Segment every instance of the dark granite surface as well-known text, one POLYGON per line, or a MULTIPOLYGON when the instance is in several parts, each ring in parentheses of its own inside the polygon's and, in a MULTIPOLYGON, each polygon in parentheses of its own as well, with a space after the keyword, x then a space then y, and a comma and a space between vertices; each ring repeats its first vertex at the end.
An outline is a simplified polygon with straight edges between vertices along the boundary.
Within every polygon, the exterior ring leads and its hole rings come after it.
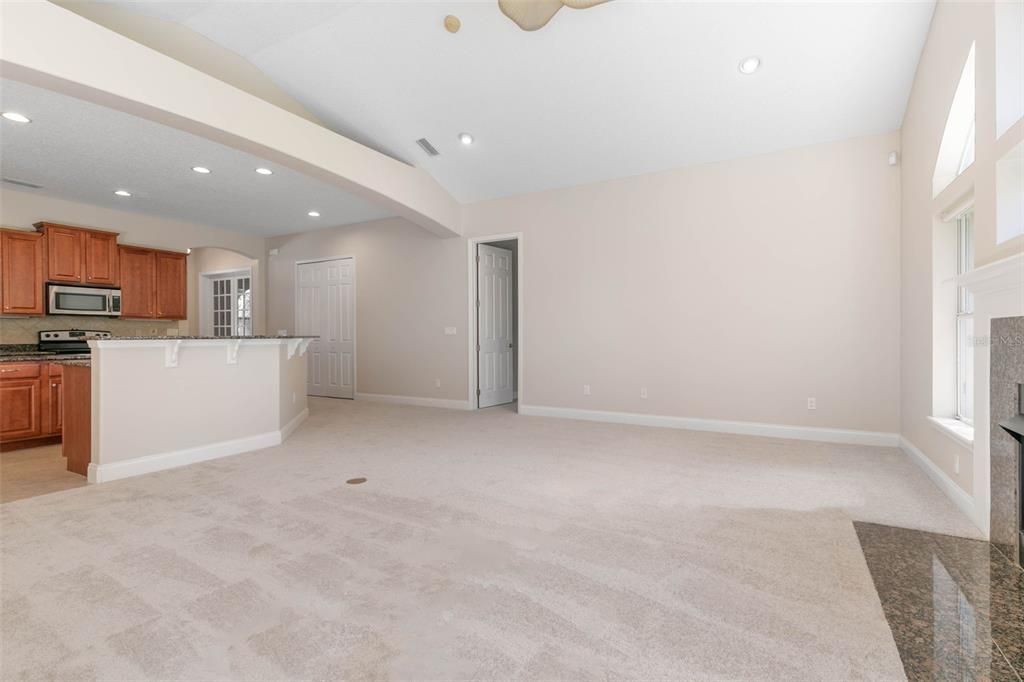
POLYGON ((316 336, 223 336, 219 337, 211 336, 192 336, 182 335, 180 336, 115 336, 105 340, 214 340, 267 340, 276 339, 280 340, 295 339, 316 339, 320 337, 316 336))
POLYGON ((89 353, 61 354, 55 353, 35 352, 33 353, 0 353, 0 363, 25 362, 54 362, 72 360, 87 360, 91 357, 89 353))
POLYGON ((62 359, 54 361, 54 364, 65 366, 91 367, 91 360, 87 358, 82 359, 62 359))
POLYGON ((1024 570, 1010 562, 992 545, 986 542, 870 523, 854 522, 865 558, 909 680, 975 680, 982 679, 1020 681, 1024 668, 1024 570))
POLYGON ((1019 524, 1020 494, 1019 487, 1021 460, 1021 444, 999 425, 1020 414, 1020 384, 1024 384, 1024 317, 993 318, 991 322, 990 371, 990 489, 991 493, 990 522, 990 537, 995 546, 1013 561, 1019 562, 1022 555, 1019 545, 1019 524))

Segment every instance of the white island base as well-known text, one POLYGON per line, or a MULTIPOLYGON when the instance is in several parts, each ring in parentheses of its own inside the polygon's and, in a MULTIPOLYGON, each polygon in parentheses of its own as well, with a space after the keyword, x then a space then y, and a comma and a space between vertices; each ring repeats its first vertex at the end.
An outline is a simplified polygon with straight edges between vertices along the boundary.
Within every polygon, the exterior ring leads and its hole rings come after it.
POLYGON ((91 341, 91 459, 88 469, 88 481, 100 483, 278 445, 308 417, 306 390, 308 337, 209 338, 171 337, 155 339, 127 338, 91 341))

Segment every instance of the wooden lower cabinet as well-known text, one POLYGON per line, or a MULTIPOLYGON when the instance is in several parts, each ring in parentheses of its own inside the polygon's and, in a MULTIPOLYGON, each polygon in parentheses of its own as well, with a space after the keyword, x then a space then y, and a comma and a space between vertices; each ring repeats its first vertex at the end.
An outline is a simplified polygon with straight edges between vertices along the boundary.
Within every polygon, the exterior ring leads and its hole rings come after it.
POLYGON ((3 408, 0 412, 0 446, 6 450, 58 442, 63 432, 65 403, 63 385, 63 369, 61 365, 43 362, 0 363, 0 404, 3 408))
POLYGON ((46 383, 45 403, 44 435, 61 435, 63 426, 63 376, 50 376, 42 380, 46 383))
POLYGON ((9 441, 36 438, 43 435, 43 409, 42 388, 44 379, 40 374, 39 363, 4 363, 0 368, 0 404, 4 405, 0 413, 0 441, 9 441))
POLYGON ((66 390, 63 431, 63 454, 67 461, 67 470, 84 476, 88 476, 88 467, 91 460, 91 367, 69 365, 64 368, 64 386, 66 390))

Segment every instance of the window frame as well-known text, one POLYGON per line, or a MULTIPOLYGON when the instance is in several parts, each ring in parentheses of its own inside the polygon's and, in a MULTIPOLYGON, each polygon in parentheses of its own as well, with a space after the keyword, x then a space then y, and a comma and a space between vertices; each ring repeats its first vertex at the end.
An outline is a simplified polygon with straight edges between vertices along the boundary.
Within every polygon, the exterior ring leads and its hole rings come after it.
MULTIPOLYGON (((954 418, 972 426, 974 422, 974 349, 973 344, 974 300, 973 295, 965 286, 957 285, 955 325, 954 332, 956 341, 955 370, 956 383, 954 394, 954 418)), ((974 253, 973 237, 974 233, 974 211, 972 206, 956 217, 957 243, 957 275, 962 276, 973 269, 974 253)))

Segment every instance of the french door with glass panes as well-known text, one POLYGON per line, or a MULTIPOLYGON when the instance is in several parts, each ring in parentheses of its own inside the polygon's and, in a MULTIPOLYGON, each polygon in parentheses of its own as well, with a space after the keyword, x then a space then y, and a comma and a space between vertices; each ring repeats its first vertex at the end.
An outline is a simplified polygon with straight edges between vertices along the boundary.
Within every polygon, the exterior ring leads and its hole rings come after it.
POLYGON ((209 296, 210 312, 208 316, 209 324, 209 334, 216 337, 239 336, 253 336, 252 317, 251 277, 249 273, 234 273, 226 275, 218 275, 210 277, 209 296))

